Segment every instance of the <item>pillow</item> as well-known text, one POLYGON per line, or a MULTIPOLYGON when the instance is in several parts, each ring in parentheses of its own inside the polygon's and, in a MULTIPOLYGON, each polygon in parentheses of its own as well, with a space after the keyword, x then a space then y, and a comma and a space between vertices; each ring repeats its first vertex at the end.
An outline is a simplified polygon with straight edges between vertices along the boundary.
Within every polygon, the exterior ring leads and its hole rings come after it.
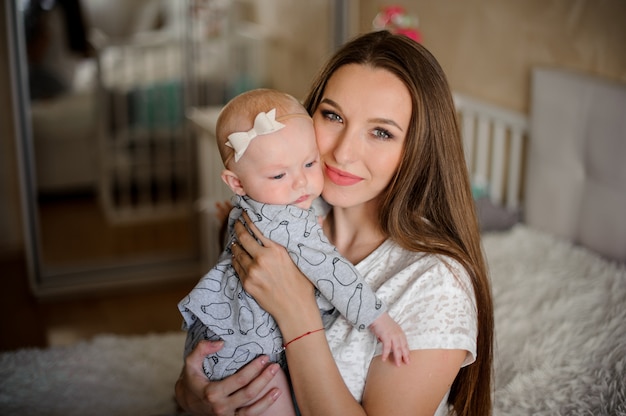
POLYGON ((475 199, 476 208, 481 232, 498 231, 504 231, 509 229, 521 220, 521 213, 519 209, 512 210, 502 206, 498 206, 491 201, 488 196, 480 196, 475 199))

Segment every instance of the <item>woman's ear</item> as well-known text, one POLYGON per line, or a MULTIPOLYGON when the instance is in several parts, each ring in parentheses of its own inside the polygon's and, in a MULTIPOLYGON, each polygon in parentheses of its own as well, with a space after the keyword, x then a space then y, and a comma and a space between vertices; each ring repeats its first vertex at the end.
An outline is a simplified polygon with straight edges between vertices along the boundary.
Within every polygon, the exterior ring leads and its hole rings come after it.
POLYGON ((233 172, 227 169, 222 171, 221 176, 222 179, 229 187, 235 194, 242 196, 247 195, 243 188, 242 184, 237 175, 233 172))

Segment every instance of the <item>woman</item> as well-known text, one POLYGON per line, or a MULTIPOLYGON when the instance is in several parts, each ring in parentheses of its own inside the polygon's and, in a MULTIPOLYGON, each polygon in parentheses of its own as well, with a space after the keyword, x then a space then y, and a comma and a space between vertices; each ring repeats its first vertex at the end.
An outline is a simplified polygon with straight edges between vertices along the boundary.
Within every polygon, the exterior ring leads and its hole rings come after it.
MULTIPOLYGON (((237 227, 238 244, 233 247, 235 268, 248 292, 275 318, 286 340, 297 339, 285 350, 294 394, 302 415, 358 415, 448 414, 448 403, 456 415, 490 415, 493 318, 490 290, 463 151, 450 90, 439 64, 427 50, 409 38, 376 31, 356 38, 337 52, 317 78, 304 104, 313 118, 325 176, 323 197, 332 207, 324 222, 324 231, 339 252, 351 261, 387 304, 391 315, 402 327, 409 341, 410 363, 398 366, 382 361, 376 340, 368 334, 349 329, 340 317, 324 332, 314 331, 322 326, 310 284, 299 272, 283 248, 261 237, 262 247, 242 224, 237 227)), ((233 376, 217 383, 206 382, 200 369, 203 356, 222 347, 218 344, 204 344, 189 355, 175 389, 180 405, 195 414, 252 415, 268 408, 276 397, 287 392, 272 390, 247 407, 243 405, 260 391, 277 369, 262 356, 233 376)))

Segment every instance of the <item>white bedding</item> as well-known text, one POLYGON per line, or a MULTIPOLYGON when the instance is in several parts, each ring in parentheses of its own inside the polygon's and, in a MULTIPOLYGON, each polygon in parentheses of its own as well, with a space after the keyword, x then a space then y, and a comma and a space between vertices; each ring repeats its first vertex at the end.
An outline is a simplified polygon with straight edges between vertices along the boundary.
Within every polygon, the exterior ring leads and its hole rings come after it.
POLYGON ((526 226, 517 224, 512 230, 502 233, 487 233, 483 239, 492 280, 495 309, 496 340, 495 355, 495 415, 626 415, 626 267, 606 260, 588 250, 526 226))
POLYGON ((32 415, 61 416, 143 416, 174 415, 176 406, 174 400, 174 385, 182 366, 182 354, 185 336, 183 331, 169 334, 127 337, 99 336, 90 341, 71 346, 46 349, 27 349, 0 354, 0 414, 4 416, 28 416, 32 415))

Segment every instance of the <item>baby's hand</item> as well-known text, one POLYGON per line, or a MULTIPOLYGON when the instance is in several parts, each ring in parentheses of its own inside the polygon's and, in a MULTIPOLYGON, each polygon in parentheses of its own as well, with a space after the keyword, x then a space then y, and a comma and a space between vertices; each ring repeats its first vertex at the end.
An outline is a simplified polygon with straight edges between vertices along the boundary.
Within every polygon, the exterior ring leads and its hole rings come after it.
POLYGON ((405 334, 401 328, 390 316, 386 311, 369 326, 372 333, 383 343, 382 360, 386 361, 391 352, 393 355, 394 361, 397 366, 400 366, 403 362, 408 364, 410 360, 409 357, 409 349, 405 334))

